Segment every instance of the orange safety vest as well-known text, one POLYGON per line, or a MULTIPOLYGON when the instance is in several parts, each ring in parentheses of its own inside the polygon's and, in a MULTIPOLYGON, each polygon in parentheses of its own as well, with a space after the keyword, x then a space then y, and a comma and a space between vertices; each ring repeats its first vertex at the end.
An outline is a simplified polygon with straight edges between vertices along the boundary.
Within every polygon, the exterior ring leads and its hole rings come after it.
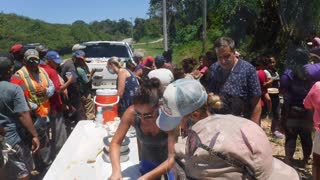
POLYGON ((29 97, 27 97, 29 101, 38 105, 38 107, 35 111, 35 113, 39 115, 40 117, 45 118, 49 114, 50 108, 50 104, 49 99, 46 95, 42 96, 38 96, 35 94, 35 90, 41 87, 46 88, 49 86, 49 78, 47 74, 43 69, 39 67, 39 75, 41 83, 37 81, 27 69, 25 66, 18 71, 17 72, 25 84, 29 95, 29 97))

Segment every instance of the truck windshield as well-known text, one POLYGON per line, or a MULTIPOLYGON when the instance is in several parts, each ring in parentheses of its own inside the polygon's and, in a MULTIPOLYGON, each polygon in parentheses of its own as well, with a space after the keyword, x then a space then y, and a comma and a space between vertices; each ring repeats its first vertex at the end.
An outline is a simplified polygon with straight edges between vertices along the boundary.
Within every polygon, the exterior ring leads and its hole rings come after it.
POLYGON ((86 47, 87 48, 83 49, 86 55, 86 57, 100 58, 103 57, 110 57, 114 56, 124 58, 129 58, 127 47, 123 45, 119 45, 104 43, 100 43, 98 44, 93 44, 87 45, 86 43, 86 47))

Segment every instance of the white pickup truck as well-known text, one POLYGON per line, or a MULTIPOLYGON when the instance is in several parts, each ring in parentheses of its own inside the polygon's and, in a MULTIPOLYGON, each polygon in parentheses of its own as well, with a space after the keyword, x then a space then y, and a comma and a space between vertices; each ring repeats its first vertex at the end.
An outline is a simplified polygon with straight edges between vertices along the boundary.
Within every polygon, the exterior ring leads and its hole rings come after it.
POLYGON ((127 42, 117 41, 91 41, 87 42, 80 43, 81 49, 85 52, 86 60, 87 64, 91 72, 93 68, 97 70, 93 78, 92 85, 92 89, 112 89, 116 88, 116 82, 117 76, 109 73, 106 67, 108 60, 109 59, 114 56, 119 57, 122 61, 126 61, 130 60, 133 61, 133 54, 132 50, 130 46, 127 42))

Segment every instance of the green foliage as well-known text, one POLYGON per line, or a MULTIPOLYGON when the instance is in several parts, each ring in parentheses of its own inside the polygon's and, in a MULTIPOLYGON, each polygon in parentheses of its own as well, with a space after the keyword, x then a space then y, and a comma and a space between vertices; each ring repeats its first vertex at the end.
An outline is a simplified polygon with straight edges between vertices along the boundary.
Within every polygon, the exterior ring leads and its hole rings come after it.
POLYGON ((121 40, 130 37, 132 26, 131 22, 121 18, 118 22, 116 21, 107 20, 99 22, 96 21, 92 23, 88 24, 80 20, 76 21, 70 25, 66 24, 50 24, 39 20, 35 20, 14 14, 8 14, 0 13, 0 51, 8 51, 13 44, 20 43, 24 44, 35 43, 40 43, 46 45, 50 49, 61 50, 65 53, 70 53, 73 45, 80 42, 96 40, 121 40), (69 48, 68 52, 65 50, 69 48))
MULTIPOLYGON (((285 58, 287 49, 293 42, 297 41, 301 42, 306 40, 311 35, 316 35, 320 30, 320 3, 316 0, 222 0, 207 0, 207 29, 206 50, 212 49, 214 40, 222 36, 231 36, 236 42, 236 48, 245 56, 250 59, 260 55, 274 55, 280 60, 282 65, 285 58)), ((153 39, 159 39, 162 35, 162 0, 150 0, 149 19, 135 18, 134 25, 129 21, 122 19, 115 21, 110 20, 96 21, 88 24, 80 20, 75 22, 71 25, 61 24, 49 24, 39 20, 34 20, 13 14, 6 14, 0 13, 0 50, 8 50, 10 46, 16 43, 33 43, 38 42, 46 45, 51 49, 63 49, 70 48, 75 43, 92 40, 119 40, 133 36, 137 42, 149 42, 153 39)), ((176 63, 187 57, 198 57, 202 51, 202 0, 167 0, 167 21, 169 46, 173 51, 173 58, 176 63)), ((135 48, 146 49, 148 55, 156 55, 162 53, 162 42, 153 44, 149 43, 146 44, 134 45, 135 48)))
POLYGON ((179 65, 180 65, 181 60, 185 59, 186 58, 190 58, 192 57, 197 59, 200 54, 201 56, 202 48, 202 42, 200 41, 190 41, 190 42, 182 44, 176 44, 174 48, 173 49, 173 62, 179 65))
POLYGON ((176 36, 174 40, 177 43, 186 43, 193 40, 197 39, 198 35, 199 35, 200 31, 199 27, 201 23, 201 19, 199 19, 193 24, 189 24, 183 28, 178 31, 177 30, 176 36))

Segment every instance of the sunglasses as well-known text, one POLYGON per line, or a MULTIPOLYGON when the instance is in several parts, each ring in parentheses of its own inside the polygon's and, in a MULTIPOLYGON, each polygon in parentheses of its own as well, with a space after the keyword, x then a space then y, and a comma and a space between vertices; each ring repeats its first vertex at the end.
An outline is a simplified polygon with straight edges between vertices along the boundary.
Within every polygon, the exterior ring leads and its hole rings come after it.
POLYGON ((143 118, 144 119, 151 119, 155 117, 156 117, 157 114, 154 113, 154 111, 149 113, 143 113, 143 114, 137 111, 135 111, 136 118, 137 117, 141 119, 143 118))
POLYGON ((38 59, 31 59, 27 60, 28 63, 33 64, 39 64, 40 62, 40 60, 38 59))
MULTIPOLYGON (((254 173, 250 167, 243 163, 227 155, 225 155, 219 152, 217 152, 212 148, 202 143, 197 133, 190 128, 188 134, 185 150, 187 157, 191 158, 196 150, 199 148, 201 148, 207 151, 210 155, 219 157, 219 158, 223 160, 230 165, 237 168, 240 168, 244 173, 246 175, 252 179, 252 180, 256 180, 254 173)), ((214 136, 211 140, 210 145, 213 144, 219 133, 218 133, 214 135, 214 136)))

